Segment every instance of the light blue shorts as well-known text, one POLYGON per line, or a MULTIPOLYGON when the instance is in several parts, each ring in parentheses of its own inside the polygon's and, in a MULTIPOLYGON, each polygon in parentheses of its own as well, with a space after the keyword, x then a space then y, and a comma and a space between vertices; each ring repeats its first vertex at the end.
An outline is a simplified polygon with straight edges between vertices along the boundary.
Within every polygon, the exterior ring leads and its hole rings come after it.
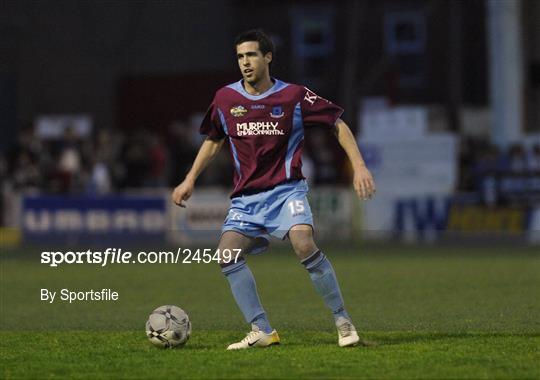
POLYGON ((269 243, 269 235, 284 240, 293 225, 304 224, 313 226, 313 216, 307 198, 308 186, 305 180, 283 183, 270 190, 260 192, 255 194, 239 196, 232 199, 228 214, 222 227, 222 234, 227 231, 235 231, 250 237, 257 238, 256 245, 250 253, 260 253, 266 249, 269 243))

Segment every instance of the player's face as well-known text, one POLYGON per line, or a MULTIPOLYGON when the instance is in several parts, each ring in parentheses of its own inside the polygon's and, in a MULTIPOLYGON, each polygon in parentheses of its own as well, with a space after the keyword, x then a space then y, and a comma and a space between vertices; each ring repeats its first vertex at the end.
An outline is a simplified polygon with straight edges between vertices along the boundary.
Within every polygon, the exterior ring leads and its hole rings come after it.
POLYGON ((269 64, 272 59, 272 53, 268 52, 264 57, 259 48, 259 43, 255 41, 247 41, 236 46, 238 65, 245 81, 249 83, 257 83, 262 79, 269 75, 269 64))

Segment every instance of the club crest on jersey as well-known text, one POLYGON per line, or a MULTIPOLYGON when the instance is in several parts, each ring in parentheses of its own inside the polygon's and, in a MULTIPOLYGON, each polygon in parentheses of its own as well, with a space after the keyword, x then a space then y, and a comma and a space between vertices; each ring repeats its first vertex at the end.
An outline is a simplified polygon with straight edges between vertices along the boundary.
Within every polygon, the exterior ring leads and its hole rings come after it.
POLYGON ((248 111, 246 108, 241 105, 239 105, 230 109, 230 113, 235 117, 241 117, 245 115, 248 111))
POLYGON ((270 114, 271 117, 274 118, 280 118, 284 116, 284 113, 281 106, 275 106, 272 108, 272 112, 270 114))

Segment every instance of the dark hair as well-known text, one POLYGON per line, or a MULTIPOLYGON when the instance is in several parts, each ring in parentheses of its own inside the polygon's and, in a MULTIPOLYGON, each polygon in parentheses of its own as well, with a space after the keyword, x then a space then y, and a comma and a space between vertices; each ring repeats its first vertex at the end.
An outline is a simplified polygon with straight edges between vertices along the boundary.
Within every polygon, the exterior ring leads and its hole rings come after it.
POLYGON ((253 29, 251 30, 245 31, 239 34, 236 38, 234 42, 235 47, 245 42, 254 41, 259 43, 259 48, 264 57, 268 52, 274 53, 274 45, 272 41, 269 36, 259 29, 253 29))

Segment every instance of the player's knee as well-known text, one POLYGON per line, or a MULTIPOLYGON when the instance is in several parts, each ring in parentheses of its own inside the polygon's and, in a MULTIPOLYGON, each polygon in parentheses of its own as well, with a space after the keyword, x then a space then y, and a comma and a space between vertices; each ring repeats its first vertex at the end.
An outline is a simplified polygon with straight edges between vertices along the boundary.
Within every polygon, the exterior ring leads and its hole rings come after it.
POLYGON ((305 225, 299 225, 293 227, 289 232, 289 238, 292 244, 294 250, 297 255, 301 260, 307 257, 317 250, 317 247, 313 239, 313 231, 311 226, 305 225))
POLYGON ((218 264, 223 268, 230 265, 243 262, 245 260, 242 254, 242 250, 238 248, 232 249, 224 248, 226 249, 220 250, 219 251, 219 259, 218 264))
POLYGON ((219 259, 218 263, 222 266, 226 264, 235 263, 243 260, 243 254, 244 250, 238 245, 224 244, 219 244, 217 251, 219 259))
POLYGON ((226 264, 236 263, 243 260, 243 254, 249 246, 251 242, 251 239, 241 234, 237 233, 233 231, 226 231, 222 236, 218 245, 219 263, 222 266, 226 264))
POLYGON ((304 236, 304 237, 291 240, 293 248, 297 256, 301 259, 303 259, 307 257, 317 250, 317 247, 311 236, 304 236))

